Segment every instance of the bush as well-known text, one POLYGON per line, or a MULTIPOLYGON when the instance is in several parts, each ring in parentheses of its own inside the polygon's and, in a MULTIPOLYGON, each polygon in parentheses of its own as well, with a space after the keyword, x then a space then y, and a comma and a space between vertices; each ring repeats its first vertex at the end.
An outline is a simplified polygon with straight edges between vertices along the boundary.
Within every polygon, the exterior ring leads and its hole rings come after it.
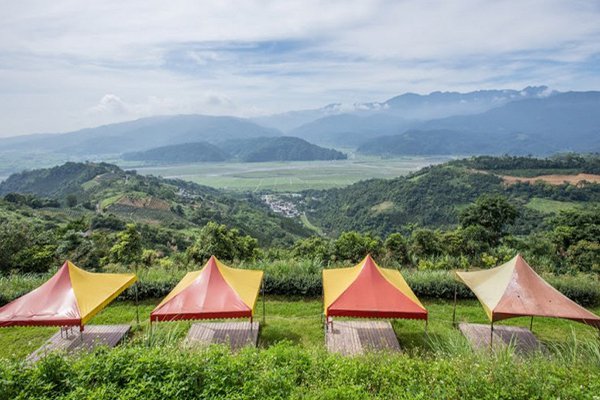
POLYGON ((456 356, 421 357, 404 354, 372 354, 356 357, 343 357, 282 343, 260 351, 248 348, 234 355, 221 346, 195 351, 183 351, 174 345, 157 347, 133 346, 122 347, 109 351, 101 349, 77 359, 52 355, 33 365, 5 360, 0 361, 0 399, 72 399, 89 398, 132 399, 213 399, 217 398, 240 399, 369 399, 458 398, 462 399, 499 398, 587 398, 600 391, 600 369, 590 361, 576 360, 575 364, 565 360, 534 357, 525 362, 509 353, 492 356, 485 354, 471 354, 456 356))

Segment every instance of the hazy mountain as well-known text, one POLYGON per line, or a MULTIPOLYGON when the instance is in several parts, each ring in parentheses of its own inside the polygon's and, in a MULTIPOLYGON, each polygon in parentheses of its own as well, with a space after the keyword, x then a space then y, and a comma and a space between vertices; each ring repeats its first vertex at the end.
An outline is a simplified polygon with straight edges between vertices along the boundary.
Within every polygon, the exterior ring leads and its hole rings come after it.
POLYGON ((344 153, 331 149, 324 148, 295 137, 285 137, 263 138, 258 138, 241 140, 229 141, 220 144, 221 148, 229 152, 236 160, 245 162, 286 161, 338 160, 348 158, 344 153))
POLYGON ((248 120, 230 117, 195 115, 176 115, 144 118, 133 121, 107 125, 61 134, 31 135, 15 138, 0 139, 0 145, 4 150, 39 151, 49 151, 73 154, 88 155, 110 154, 121 153, 125 150, 132 151, 138 151, 168 145, 202 141, 213 142, 226 139, 273 136, 282 135, 277 130, 260 126, 248 120))
POLYGON ((327 145, 340 146, 356 146, 363 142, 369 138, 380 136, 400 133, 414 125, 415 122, 408 121, 396 116, 385 114, 379 114, 363 116, 351 114, 342 114, 323 118, 304 125, 291 131, 289 134, 295 136, 300 137, 314 143, 327 145))
POLYGON ((293 111, 265 116, 256 117, 251 120, 263 126, 277 129, 284 132, 288 132, 302 125, 321 118, 342 113, 343 109, 341 103, 333 103, 321 108, 315 109, 293 111))
POLYGON ((128 161, 141 161, 159 163, 179 163, 202 162, 211 162, 224 161, 230 157, 227 153, 220 148, 207 142, 197 142, 195 143, 187 143, 167 146, 163 146, 144 151, 138 152, 124 153, 121 158, 128 161))
POLYGON ((544 154, 567 151, 592 152, 600 151, 600 92, 570 92, 554 95, 546 98, 532 99, 513 102, 477 115, 457 116, 429 121, 419 125, 419 130, 408 131, 398 135, 376 138, 364 142, 357 151, 369 154, 401 155, 406 154, 544 154))

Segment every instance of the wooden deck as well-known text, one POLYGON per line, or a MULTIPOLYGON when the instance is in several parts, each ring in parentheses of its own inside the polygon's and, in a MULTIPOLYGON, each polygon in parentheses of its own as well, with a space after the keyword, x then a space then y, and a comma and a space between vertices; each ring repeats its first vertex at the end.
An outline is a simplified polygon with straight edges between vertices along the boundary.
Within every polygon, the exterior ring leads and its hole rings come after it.
MULTIPOLYGON (((545 348, 528 328, 502 325, 495 325, 493 335, 493 349, 500 349, 505 348, 510 344, 514 345, 516 353, 524 354, 531 353, 540 350, 545 350, 545 348)), ((459 323, 459 329, 462 333, 469 341, 473 349, 490 349, 490 325, 484 324, 459 323)))
POLYGON ((194 323, 190 329, 184 343, 187 346, 206 346, 212 344, 227 344, 234 352, 245 346, 256 346, 258 340, 259 322, 253 322, 251 326, 249 322, 215 322, 213 323, 194 323))
POLYGON ((400 346, 390 321, 333 321, 333 329, 330 324, 325 336, 326 345, 329 352, 334 352, 346 355, 353 355, 362 354, 367 351, 392 351, 396 352, 400 351, 400 346))
POLYGON ((27 362, 35 362, 42 358, 48 353, 57 351, 61 352, 72 353, 84 350, 88 351, 96 347, 101 346, 115 347, 129 332, 132 327, 129 325, 86 325, 81 337, 79 332, 79 328, 75 328, 70 332, 66 334, 59 331, 55 334, 42 346, 27 357, 27 362))

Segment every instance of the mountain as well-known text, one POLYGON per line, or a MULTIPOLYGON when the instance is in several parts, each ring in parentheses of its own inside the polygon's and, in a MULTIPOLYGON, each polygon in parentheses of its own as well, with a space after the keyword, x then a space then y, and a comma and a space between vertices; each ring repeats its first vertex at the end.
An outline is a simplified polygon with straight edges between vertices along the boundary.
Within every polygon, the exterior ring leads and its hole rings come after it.
POLYGON ((341 103, 333 103, 321 108, 304 110, 293 111, 265 116, 256 117, 251 120, 262 126, 278 129, 283 132, 288 132, 302 125, 321 118, 342 113, 343 107, 341 103))
POLYGON ((73 213, 83 213, 106 216, 112 214, 122 219, 142 224, 158 225, 179 231, 187 229, 200 228, 210 221, 213 221, 237 228, 244 234, 248 234, 256 238, 263 244, 289 244, 299 237, 308 236, 311 232, 298 221, 275 214, 256 196, 249 193, 240 195, 226 194, 215 189, 185 181, 138 175, 133 171, 125 171, 114 165, 103 163, 78 163, 70 162, 53 168, 33 170, 11 175, 8 179, 0 184, 0 197, 11 193, 30 194, 42 197, 56 199, 62 204, 76 202, 79 206, 67 209, 73 213))
POLYGON ((195 143, 187 143, 160 147, 140 152, 124 153, 121 158, 127 161, 141 161, 159 163, 180 163, 203 162, 213 162, 224 161, 229 158, 228 154, 220 148, 207 142, 197 142, 195 143))
POLYGON ((277 130, 260 126, 248 120, 231 117, 194 115, 175 115, 143 118, 138 120, 89 128, 67 133, 59 134, 31 135, 14 138, 0 139, 0 146, 5 150, 57 152, 66 154, 91 155, 120 154, 125 150, 130 151, 140 151, 162 146, 202 141, 213 142, 228 139, 273 136, 282 135, 277 130))
POLYGON ((335 150, 321 147, 310 143, 300 138, 283 136, 285 137, 247 139, 243 140, 229 141, 221 144, 222 148, 227 150, 231 154, 238 160, 244 162, 288 161, 338 160, 347 158, 346 154, 335 150))
POLYGON ((351 114, 340 114, 319 119, 292 130, 289 135, 296 136, 317 144, 339 146, 357 146, 369 138, 399 133, 414 125, 415 123, 393 115, 381 114, 362 116, 351 114))
POLYGON ((366 140, 357 150, 366 154, 393 155, 423 154, 548 154, 567 151, 582 152, 593 152, 600 151, 600 92, 566 92, 543 98, 528 99, 509 103, 477 115, 457 116, 428 121, 418 125, 418 130, 410 130, 401 134, 366 140))

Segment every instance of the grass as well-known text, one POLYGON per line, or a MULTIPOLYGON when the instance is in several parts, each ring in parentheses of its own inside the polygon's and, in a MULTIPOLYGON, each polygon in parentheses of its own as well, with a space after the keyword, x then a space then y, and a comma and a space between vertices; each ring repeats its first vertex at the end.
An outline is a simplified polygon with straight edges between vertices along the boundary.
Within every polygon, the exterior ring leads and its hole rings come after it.
POLYGON ((308 218, 305 213, 301 213, 300 219, 303 225, 314 232, 319 235, 323 235, 323 233, 322 229, 312 224, 308 218))
POLYGON ((569 202, 559 201, 548 199, 536 198, 532 198, 526 205, 527 208, 547 214, 552 213, 557 213, 561 211, 567 211, 576 209, 580 207, 580 204, 575 202, 569 202))
POLYGON ((374 157, 354 156, 347 160, 326 161, 284 162, 238 163, 234 162, 222 163, 201 163, 164 166, 128 166, 143 174, 149 174, 172 178, 179 178, 205 185, 223 189, 246 191, 256 191, 269 190, 283 192, 295 192, 307 189, 324 189, 349 185, 358 181, 373 178, 391 178, 403 175, 429 165, 447 161, 450 157, 403 157, 384 159, 374 157))
MULTIPOLYGON (((269 297, 266 302, 266 323, 262 326, 259 341, 259 348, 268 348, 280 342, 286 342, 306 348, 313 349, 323 348, 324 339, 321 318, 322 304, 320 299, 310 299, 298 297, 269 297)), ((467 342, 457 330, 452 327, 452 301, 429 300, 423 302, 430 312, 428 335, 424 335, 424 325, 423 321, 401 320, 392 321, 402 349, 412 354, 433 354, 441 348, 445 349, 468 348, 467 342)), ((142 324, 135 326, 136 311, 133 301, 116 301, 95 317, 90 324, 112 324, 127 323, 133 325, 133 333, 129 340, 131 343, 161 345, 178 343, 182 340, 192 323, 188 321, 156 324, 153 335, 149 335, 149 325, 148 316, 159 300, 141 301, 139 309, 142 324)), ((533 329, 534 334, 550 348, 564 348, 572 342, 574 337, 581 341, 594 340, 597 334, 596 330, 582 324, 559 319, 535 318, 533 329)), ((0 330, 0 358, 21 359, 43 344, 58 329, 54 328, 26 327, 11 327, 0 330)), ((457 322, 464 321, 478 323, 488 323, 479 302, 472 300, 459 301, 457 309, 457 322)), ((517 318, 501 323, 509 325, 529 326, 529 318, 517 318)), ((256 309, 256 319, 262 322, 262 304, 259 298, 256 309)), ((600 307, 596 307, 593 312, 600 313, 600 307)))

